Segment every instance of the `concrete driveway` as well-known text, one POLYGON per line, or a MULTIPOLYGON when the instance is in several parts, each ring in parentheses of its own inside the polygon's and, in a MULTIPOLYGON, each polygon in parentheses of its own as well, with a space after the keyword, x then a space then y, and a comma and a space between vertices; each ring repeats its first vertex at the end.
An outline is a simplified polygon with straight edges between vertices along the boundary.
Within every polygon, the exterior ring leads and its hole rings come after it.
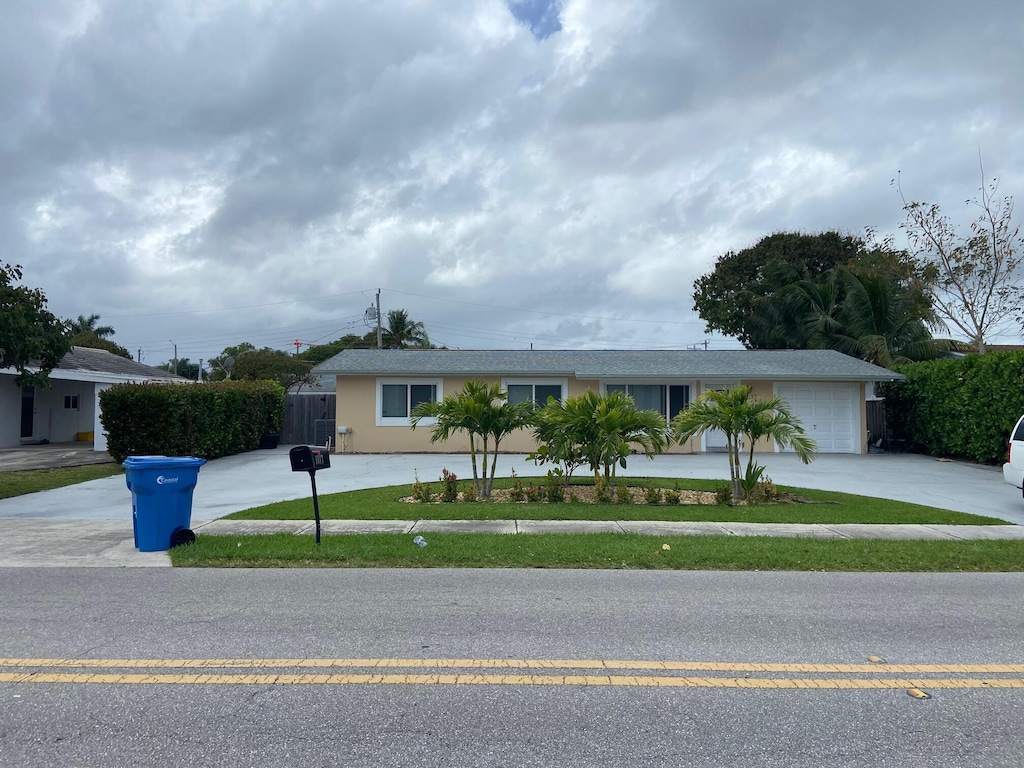
MULTIPOLYGON (((162 552, 144 557, 131 546, 131 497, 122 475, 0 501, 0 565, 17 555, 18 562, 44 564, 146 565, 167 563, 162 552), (22 549, 12 550, 20 541, 22 549)), ((1024 502, 1019 491, 1005 484, 998 468, 945 461, 909 454, 823 455, 810 465, 803 465, 793 454, 762 455, 768 474, 777 484, 831 490, 894 499, 952 510, 996 517, 1024 525, 1024 502)), ((213 460, 201 468, 193 499, 193 525, 244 509, 277 501, 311 497, 309 474, 291 472, 287 446, 213 460)), ((472 476, 469 455, 334 455, 331 468, 316 473, 319 494, 412 482, 416 474, 425 482, 436 482, 444 467, 464 478, 472 476)), ((727 458, 722 454, 660 456, 652 462, 638 456, 630 460, 626 475, 691 478, 728 478, 727 458)), ((498 460, 498 476, 507 476, 513 468, 521 477, 542 472, 522 455, 501 455, 498 460)))

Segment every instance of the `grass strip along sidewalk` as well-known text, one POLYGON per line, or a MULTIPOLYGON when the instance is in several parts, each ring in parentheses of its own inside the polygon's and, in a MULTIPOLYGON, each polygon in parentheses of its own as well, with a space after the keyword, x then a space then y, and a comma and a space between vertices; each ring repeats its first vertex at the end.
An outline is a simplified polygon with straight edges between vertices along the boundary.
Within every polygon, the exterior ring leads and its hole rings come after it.
POLYGON ((226 567, 543 568, 778 571, 979 572, 1024 570, 1024 541, 968 541, 830 540, 799 538, 711 536, 648 536, 633 534, 510 534, 427 534, 427 547, 416 546, 411 535, 383 534, 326 536, 318 547, 309 535, 276 534, 256 536, 199 536, 194 544, 169 551, 174 566, 193 567, 226 567))

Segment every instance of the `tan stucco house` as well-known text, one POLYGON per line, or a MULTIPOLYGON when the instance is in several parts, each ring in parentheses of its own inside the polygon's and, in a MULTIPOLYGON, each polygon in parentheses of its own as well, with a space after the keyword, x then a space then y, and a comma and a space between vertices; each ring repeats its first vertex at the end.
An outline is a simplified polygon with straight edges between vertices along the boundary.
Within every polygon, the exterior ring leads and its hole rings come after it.
MULTIPOLYGON (((345 350, 314 368, 314 373, 336 375, 336 452, 468 452, 468 439, 459 436, 444 443, 430 443, 431 429, 424 423, 413 432, 408 419, 410 408, 425 400, 439 400, 458 391, 472 377, 499 384, 513 402, 530 398, 543 405, 549 395, 564 399, 590 389, 605 393, 618 388, 633 396, 640 408, 657 410, 670 419, 705 391, 747 384, 758 398, 781 397, 788 402, 822 453, 864 453, 868 448, 865 401, 875 382, 903 378, 892 371, 831 350, 761 351, 592 350, 581 351, 345 350)), ((673 453, 688 453, 724 450, 724 436, 710 434, 670 449, 673 453)), ((531 434, 525 431, 509 437, 500 447, 509 452, 529 452, 537 446, 531 434)), ((759 450, 776 451, 778 446, 766 442, 759 450)))
POLYGON ((49 375, 50 387, 20 387, 16 385, 17 372, 14 368, 0 369, 0 448, 41 442, 58 443, 78 441, 90 442, 96 451, 106 451, 107 443, 100 421, 99 393, 117 383, 186 383, 186 379, 166 371, 139 363, 100 349, 73 347, 49 375))

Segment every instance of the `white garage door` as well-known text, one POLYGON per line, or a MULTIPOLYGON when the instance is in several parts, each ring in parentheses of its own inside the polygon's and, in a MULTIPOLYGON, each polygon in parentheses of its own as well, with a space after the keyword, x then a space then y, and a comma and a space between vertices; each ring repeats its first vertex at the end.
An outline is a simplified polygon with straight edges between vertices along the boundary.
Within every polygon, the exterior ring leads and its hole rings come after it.
POLYGON ((860 453, 860 446, 858 386, 854 385, 843 385, 816 383, 775 383, 775 392, 778 397, 788 402, 794 414, 800 419, 807 434, 815 440, 820 453, 860 453))

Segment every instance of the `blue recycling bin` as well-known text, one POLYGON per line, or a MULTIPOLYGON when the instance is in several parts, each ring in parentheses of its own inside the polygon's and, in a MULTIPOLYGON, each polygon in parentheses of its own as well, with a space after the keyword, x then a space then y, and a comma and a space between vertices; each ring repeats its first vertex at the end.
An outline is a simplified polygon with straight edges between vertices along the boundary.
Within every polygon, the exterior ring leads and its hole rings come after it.
POLYGON ((132 495, 132 515, 135 547, 144 552, 169 550, 173 539, 179 531, 189 532, 193 491, 197 483, 199 469, 206 460, 194 457, 130 456, 121 464, 125 468, 126 484, 132 495))

